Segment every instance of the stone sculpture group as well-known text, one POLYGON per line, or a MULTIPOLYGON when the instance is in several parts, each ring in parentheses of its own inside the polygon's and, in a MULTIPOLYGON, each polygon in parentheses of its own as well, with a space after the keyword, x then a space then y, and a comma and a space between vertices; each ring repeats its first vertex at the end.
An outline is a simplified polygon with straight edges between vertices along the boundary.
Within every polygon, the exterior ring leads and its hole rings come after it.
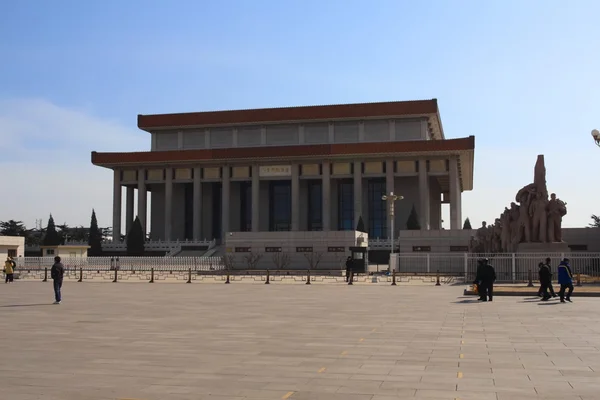
POLYGON ((515 201, 510 204, 493 224, 489 225, 484 221, 471 241, 470 250, 476 253, 486 253, 515 252, 520 243, 551 243, 562 242, 561 227, 563 218, 567 213, 566 203, 561 200, 553 193, 548 197, 546 182, 546 171, 543 155, 539 155, 534 170, 534 182, 525 186, 518 191, 515 197, 515 201))

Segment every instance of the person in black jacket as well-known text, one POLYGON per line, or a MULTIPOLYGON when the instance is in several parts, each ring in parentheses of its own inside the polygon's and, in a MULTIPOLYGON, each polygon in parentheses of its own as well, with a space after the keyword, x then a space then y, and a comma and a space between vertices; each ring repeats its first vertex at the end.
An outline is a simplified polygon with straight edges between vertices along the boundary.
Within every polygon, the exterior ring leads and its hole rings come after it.
POLYGON ((348 282, 349 281, 352 270, 352 263, 353 261, 351 257, 349 256, 347 259, 345 264, 346 268, 346 282, 348 282))
POLYGON ((55 300, 55 304, 60 304, 62 299, 61 296, 61 289, 63 281, 64 271, 64 267, 59 256, 56 256, 54 259, 55 263, 53 265, 51 269, 51 277, 53 280, 54 285, 55 300))
POLYGON ((553 289, 552 282, 551 262, 551 258, 546 258, 544 263, 539 263, 539 272, 540 288, 538 292, 538 296, 543 297, 542 300, 546 301, 551 297, 557 297, 553 289))
POLYGON ((477 300, 483 301, 487 300, 485 288, 482 285, 481 279, 483 272, 484 264, 484 260, 481 259, 477 261, 476 279, 475 277, 474 283, 472 284, 477 285, 478 295, 479 293, 479 299, 477 300))
POLYGON ((483 301, 493 301, 493 286, 496 279, 496 275, 494 267, 489 263, 489 259, 485 258, 487 259, 482 260, 482 264, 480 268, 478 268, 478 274, 477 281, 481 283, 479 285, 480 289, 481 299, 483 301))

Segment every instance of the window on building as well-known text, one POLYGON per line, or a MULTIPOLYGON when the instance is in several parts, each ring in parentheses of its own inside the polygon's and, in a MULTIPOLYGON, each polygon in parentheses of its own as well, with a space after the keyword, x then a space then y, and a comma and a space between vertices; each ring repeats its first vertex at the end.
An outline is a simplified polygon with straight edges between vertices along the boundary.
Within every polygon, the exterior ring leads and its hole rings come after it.
POLYGON ((370 238, 387 238, 387 202, 382 200, 382 196, 386 193, 386 186, 385 179, 373 179, 368 181, 368 225, 368 233, 370 238))
POLYGON ((354 230, 354 195, 353 180, 340 180, 338 187, 338 230, 354 230))
POLYGON ((46 254, 49 255, 53 255, 55 254, 55 250, 53 249, 46 249, 46 254))
POLYGON ((252 189, 251 182, 240 182, 240 231, 244 232, 248 232, 252 230, 252 189))
POLYGON ((315 180, 309 180, 308 183, 308 231, 322 231, 322 182, 315 180))
POLYGON ((270 196, 269 207, 269 231, 289 231, 291 227, 291 182, 287 180, 285 181, 271 181, 269 191, 270 196))
POLYGON ((7 252, 7 256, 14 258, 18 257, 17 256, 17 250, 15 249, 8 249, 7 252))

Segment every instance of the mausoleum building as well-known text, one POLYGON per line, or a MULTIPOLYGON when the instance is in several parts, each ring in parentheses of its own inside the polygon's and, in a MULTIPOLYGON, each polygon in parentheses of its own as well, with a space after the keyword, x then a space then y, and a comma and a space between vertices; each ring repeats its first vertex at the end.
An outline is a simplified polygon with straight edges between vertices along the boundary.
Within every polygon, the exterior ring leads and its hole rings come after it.
POLYGON ((450 204, 450 229, 462 228, 461 194, 473 188, 474 136, 446 140, 437 101, 433 100, 185 113, 138 116, 138 127, 150 134, 151 148, 147 152, 92 153, 92 164, 114 170, 113 205, 113 233, 115 241, 130 228, 136 215, 153 240, 222 239, 228 232, 315 231, 355 230, 361 216, 370 238, 386 238, 390 234, 391 218, 381 195, 391 192, 405 197, 395 205, 395 231, 406 229, 406 221, 414 205, 422 230, 441 230, 441 204, 450 204), (123 191, 125 195, 125 211, 121 207, 123 191), (151 206, 148 210, 148 196, 151 196, 151 206), (137 206, 133 201, 137 189, 137 206))

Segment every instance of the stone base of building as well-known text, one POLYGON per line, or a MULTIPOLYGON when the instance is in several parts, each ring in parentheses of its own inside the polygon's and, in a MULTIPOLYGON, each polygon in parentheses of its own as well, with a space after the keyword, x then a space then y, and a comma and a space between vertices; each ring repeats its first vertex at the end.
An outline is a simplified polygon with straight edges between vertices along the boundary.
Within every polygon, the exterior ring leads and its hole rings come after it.
POLYGON ((229 232, 226 236, 224 253, 232 257, 235 269, 287 269, 300 270, 311 269, 344 270, 347 257, 351 255, 350 247, 359 246, 364 247, 368 246, 368 234, 356 231, 331 231, 327 232, 319 231, 286 231, 284 232, 229 232), (259 257, 255 266, 249 265, 250 257, 259 257), (278 265, 283 262, 288 264, 284 266, 278 265))
POLYGON ((516 253, 554 253, 552 254, 561 253, 570 253, 571 250, 566 242, 557 242, 553 243, 520 243, 517 247, 516 253))

